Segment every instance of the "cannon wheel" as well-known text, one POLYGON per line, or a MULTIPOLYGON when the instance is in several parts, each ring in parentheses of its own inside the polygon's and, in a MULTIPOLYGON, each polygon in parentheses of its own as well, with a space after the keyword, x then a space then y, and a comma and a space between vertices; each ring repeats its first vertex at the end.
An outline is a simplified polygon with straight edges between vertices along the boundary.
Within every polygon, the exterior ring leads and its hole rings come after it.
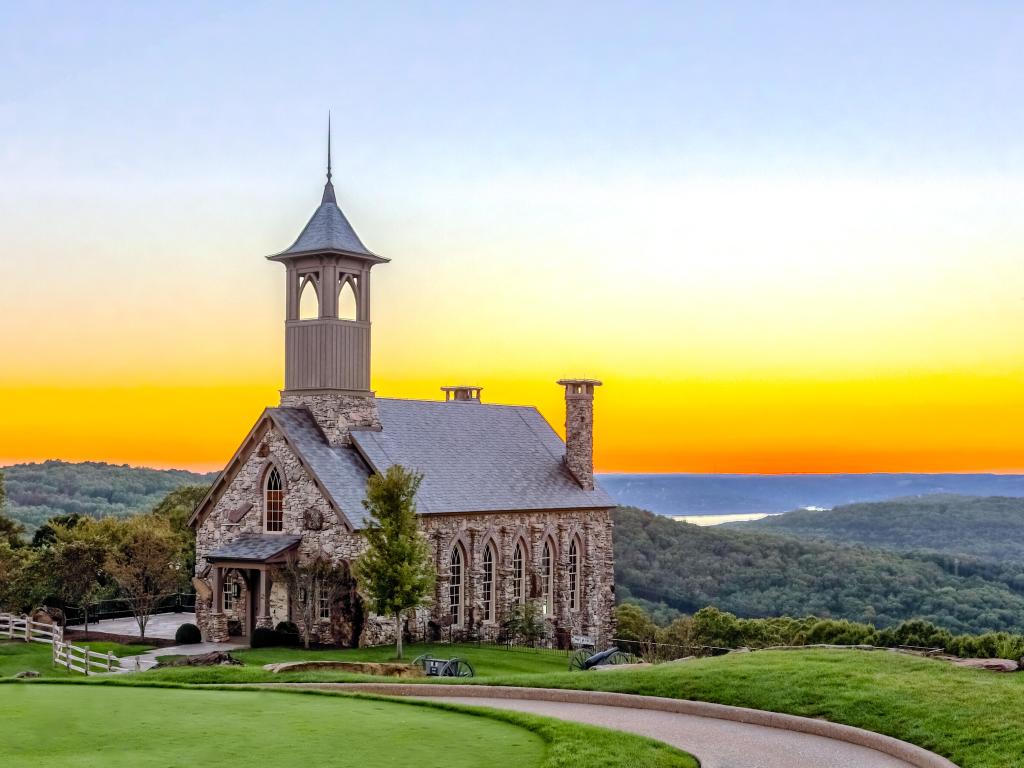
POLYGON ((579 649, 570 658, 568 667, 569 671, 583 671, 585 668, 585 663, 591 654, 590 652, 585 649, 579 649))
POLYGON ((617 651, 607 658, 604 664, 615 665, 629 664, 636 663, 636 657, 630 654, 621 651, 617 651))
POLYGON ((412 662, 413 665, 425 669, 426 667, 426 660, 430 657, 426 654, 423 654, 416 657, 412 662))
POLYGON ((467 660, 459 658, 453 658, 445 666, 442 672, 442 676, 451 677, 474 677, 474 670, 472 666, 467 660))

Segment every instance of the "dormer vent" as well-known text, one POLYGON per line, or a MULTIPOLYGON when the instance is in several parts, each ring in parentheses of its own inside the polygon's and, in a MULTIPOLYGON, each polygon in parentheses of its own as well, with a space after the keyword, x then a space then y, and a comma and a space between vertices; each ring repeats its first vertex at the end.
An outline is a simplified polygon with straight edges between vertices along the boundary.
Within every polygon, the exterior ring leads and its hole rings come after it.
POLYGON ((445 402, 457 402, 480 403, 482 387, 476 386, 459 385, 455 386, 444 386, 440 388, 445 394, 445 402))

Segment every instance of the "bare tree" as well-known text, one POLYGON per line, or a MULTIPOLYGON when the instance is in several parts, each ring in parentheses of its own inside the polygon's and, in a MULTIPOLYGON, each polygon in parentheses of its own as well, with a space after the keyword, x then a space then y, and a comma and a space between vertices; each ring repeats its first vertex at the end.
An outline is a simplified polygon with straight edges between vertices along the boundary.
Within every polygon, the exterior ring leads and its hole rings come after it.
POLYGON ((179 579, 180 563, 177 559, 180 549, 177 541, 165 521, 149 516, 133 518, 126 523, 123 538, 107 558, 106 570, 117 583, 129 604, 140 631, 140 637, 144 639, 147 624, 162 595, 175 588, 179 579))
POLYGON ((296 552, 289 553, 284 564, 274 570, 274 578, 284 581, 288 585, 292 609, 298 614, 304 647, 309 649, 314 627, 319 623, 321 602, 326 602, 332 611, 336 603, 347 586, 346 573, 343 566, 334 564, 322 550, 319 550, 304 559, 296 552))

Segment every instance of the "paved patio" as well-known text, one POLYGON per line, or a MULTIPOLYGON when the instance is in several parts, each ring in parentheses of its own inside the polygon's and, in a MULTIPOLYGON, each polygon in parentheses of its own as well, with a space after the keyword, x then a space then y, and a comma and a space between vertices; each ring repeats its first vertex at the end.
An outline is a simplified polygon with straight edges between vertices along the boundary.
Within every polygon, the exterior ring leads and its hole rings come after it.
MULTIPOLYGON (((196 617, 194 613, 168 613, 152 615, 147 625, 146 634, 147 638, 174 639, 177 628, 184 623, 196 623, 196 617)), ((100 621, 90 621, 88 628, 92 631, 137 637, 139 634, 138 625, 133 617, 113 619, 107 619, 100 621)), ((84 630, 84 625, 70 625, 66 628, 72 630, 84 630)))

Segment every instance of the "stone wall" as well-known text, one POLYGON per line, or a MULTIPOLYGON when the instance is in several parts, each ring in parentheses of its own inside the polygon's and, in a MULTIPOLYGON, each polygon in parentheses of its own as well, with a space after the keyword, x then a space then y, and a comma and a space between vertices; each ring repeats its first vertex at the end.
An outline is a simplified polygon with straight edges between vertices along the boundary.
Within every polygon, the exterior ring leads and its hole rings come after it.
POLYGON ((350 441, 349 436, 350 430, 354 427, 381 429, 375 398, 371 395, 350 394, 327 391, 292 391, 286 390, 281 393, 281 407, 306 407, 311 413, 332 446, 348 445, 350 441))
MULTIPOLYGON (((524 596, 528 597, 539 579, 544 541, 550 541, 553 552, 553 610, 546 620, 553 633, 558 629, 602 639, 612 637, 614 617, 614 590, 611 516, 609 510, 581 510, 573 511, 537 511, 421 516, 422 528, 432 545, 438 575, 433 602, 405 623, 411 640, 431 633, 430 623, 440 624, 448 613, 449 562, 453 545, 463 547, 464 621, 450 630, 454 637, 496 638, 513 604, 513 553, 517 540, 524 545, 524 596), (483 551, 489 542, 494 548, 495 603, 493 620, 482 621, 483 551), (579 607, 573 611, 569 604, 569 549, 574 537, 579 544, 579 607)), ((300 555, 306 557, 322 552, 337 562, 353 562, 365 549, 365 539, 357 532, 348 532, 275 428, 271 426, 198 528, 196 538, 197 576, 207 571, 207 553, 244 533, 263 533, 263 478, 276 465, 284 481, 284 533, 301 534, 300 555), (322 530, 305 529, 306 509, 317 509, 323 522, 322 530), (253 506, 238 522, 230 522, 229 513, 249 503, 253 506)), ((206 638, 220 637, 228 619, 243 619, 247 599, 244 585, 236 609, 227 615, 213 616, 210 601, 197 601, 197 621, 206 638)), ((394 642, 394 620, 367 614, 359 641, 362 646, 394 642)), ((288 615, 286 586, 274 583, 270 595, 270 616, 263 624, 274 625, 288 615)), ((316 633, 322 643, 332 641, 331 622, 319 623, 316 633)))

